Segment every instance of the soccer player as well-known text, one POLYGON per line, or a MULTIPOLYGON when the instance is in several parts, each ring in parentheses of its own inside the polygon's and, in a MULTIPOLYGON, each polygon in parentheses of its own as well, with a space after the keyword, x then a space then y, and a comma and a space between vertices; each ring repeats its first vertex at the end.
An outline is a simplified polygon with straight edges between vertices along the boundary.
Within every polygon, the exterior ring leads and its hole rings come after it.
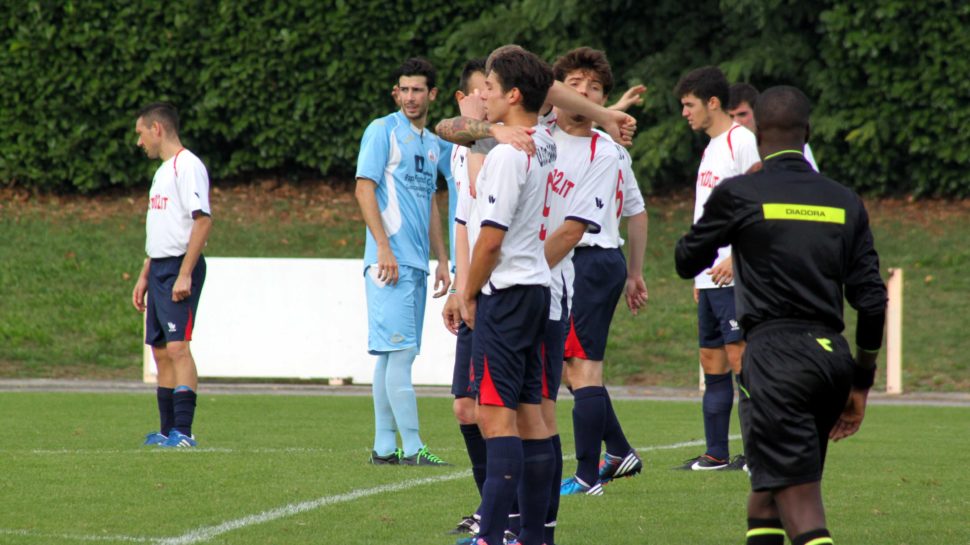
POLYGON ((539 352, 545 325, 549 307, 549 269, 544 258, 541 239, 543 191, 556 157, 555 144, 545 128, 537 125, 537 115, 552 82, 551 69, 533 54, 519 49, 494 57, 486 81, 485 102, 488 120, 510 126, 532 127, 536 153, 529 155, 506 144, 497 145, 488 155, 477 180, 476 207, 482 226, 473 250, 465 288, 461 298, 461 315, 466 324, 474 330, 472 351, 476 374, 480 374, 478 421, 486 440, 487 467, 482 496, 480 532, 475 545, 500 545, 520 479, 530 483, 518 494, 522 520, 519 541, 525 545, 542 545, 545 519, 552 483, 552 444, 541 414, 541 371, 539 352))
POLYGON ((372 464, 445 465, 443 460, 430 452, 420 437, 416 399, 411 380, 411 365, 420 349, 428 276, 429 242, 438 260, 435 278, 436 297, 443 295, 451 284, 437 207, 432 205, 439 151, 438 138, 425 128, 429 106, 436 96, 434 67, 426 60, 412 57, 401 64, 396 74, 401 110, 371 122, 363 135, 356 172, 356 195, 366 226, 364 272, 368 309, 368 351, 377 356, 373 385, 375 417, 375 438, 371 460, 372 464), (396 435, 399 431, 403 448, 397 448, 396 435))
MULTIPOLYGON (((602 380, 602 366, 609 327, 618 300, 624 289, 627 276, 627 265, 619 248, 618 219, 622 210, 622 183, 619 151, 614 143, 601 133, 593 130, 591 119, 562 108, 557 108, 555 136, 558 152, 554 177, 549 189, 554 194, 574 191, 561 225, 546 242, 546 255, 551 265, 564 258, 570 261, 564 269, 565 290, 572 300, 571 315, 564 325, 569 337, 560 338, 566 360, 566 375, 576 400, 572 414, 578 465, 576 475, 561 483, 561 494, 602 494, 598 468, 601 442, 606 437, 621 461, 629 457, 625 464, 616 463, 609 466, 613 471, 608 479, 635 474, 641 470, 642 463, 628 443, 617 420, 602 380)), ((603 51, 582 47, 562 55, 554 65, 555 77, 593 103, 603 105, 613 86, 613 77, 609 63, 603 51)))
MULTIPOLYGON (((747 83, 735 83, 730 86, 729 95, 728 112, 734 122, 739 123, 755 133, 757 132, 754 114, 754 110, 759 94, 755 87, 747 83)), ((806 141, 803 151, 805 159, 817 173, 819 170, 809 143, 806 141)))
POLYGON ((702 216, 677 244, 675 257, 678 275, 690 278, 714 262, 718 247, 733 246, 738 288, 738 314, 748 342, 740 382, 742 431, 747 452, 752 491, 748 500, 747 545, 784 545, 786 533, 793 545, 833 544, 826 522, 820 486, 829 438, 837 441, 857 432, 863 420, 868 392, 874 380, 876 357, 882 341, 887 296, 864 205, 856 193, 812 170, 801 154, 808 132, 810 105, 803 92, 786 86, 767 89, 755 106, 762 171, 726 181, 712 191, 702 216), (858 311, 855 359, 843 335, 843 299, 858 311))
MULTIPOLYGON (((472 331, 461 321, 459 297, 464 290, 469 261, 470 249, 474 247, 480 225, 470 181, 478 173, 483 159, 469 153, 469 147, 452 144, 451 169, 454 177, 457 201, 452 224, 454 256, 455 281, 442 312, 446 328, 457 336, 452 388, 454 414, 459 424, 472 467, 473 476, 480 495, 485 478, 486 464, 486 444, 477 423, 476 398, 478 390, 471 359, 472 341, 472 331)), ((485 59, 473 59, 466 63, 462 72, 459 89, 454 94, 459 107, 468 103, 465 99, 473 94, 485 92, 485 59)), ((476 513, 462 518, 453 533, 478 534, 480 514, 476 513)))
POLYGON ((162 159, 162 163, 156 171, 151 185, 146 224, 146 259, 133 290, 132 303, 139 312, 147 312, 145 343, 151 346, 157 369, 157 402, 160 419, 160 430, 147 435, 144 444, 177 448, 197 446, 192 430, 197 399, 198 381, 197 370, 190 345, 206 271, 205 259, 202 255, 212 224, 208 193, 209 181, 205 166, 199 158, 181 145, 179 134, 179 117, 176 109, 168 103, 152 103, 138 111, 135 127, 139 145, 150 159, 162 159))
MULTIPOLYGON (((740 325, 736 318, 730 246, 725 245, 720 251, 718 259, 711 268, 701 272, 695 277, 694 298, 697 304, 700 354, 706 388, 703 397, 703 411, 706 442, 706 452, 678 467, 687 470, 718 470, 726 468, 742 470, 744 463, 743 454, 732 461, 729 457, 728 438, 734 394, 730 373, 740 373, 744 343, 740 325)), ((694 131, 706 133, 710 138, 698 168, 694 217, 695 222, 702 216, 705 203, 712 190, 725 179, 743 174, 760 164, 755 137, 752 132, 731 120, 724 107, 728 100, 729 88, 723 73, 716 67, 709 66, 693 70, 682 77, 674 90, 682 105, 682 115, 694 131)))

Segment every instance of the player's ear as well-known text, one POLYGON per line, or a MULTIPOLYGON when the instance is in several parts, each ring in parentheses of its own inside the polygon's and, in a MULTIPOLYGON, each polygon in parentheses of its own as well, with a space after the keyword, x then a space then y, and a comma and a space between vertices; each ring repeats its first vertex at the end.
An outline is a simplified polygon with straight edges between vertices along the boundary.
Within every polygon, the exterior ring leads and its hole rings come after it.
POLYGON ((436 98, 438 90, 436 86, 430 90, 429 95, 429 100, 433 102, 436 98))
POLYGON ((710 110, 721 109, 720 98, 713 96, 708 99, 707 104, 707 108, 710 110))
POLYGON ((454 97, 457 102, 461 102, 466 96, 464 92, 460 90, 456 90, 454 94, 454 97))
POLYGON ((519 104, 522 100, 522 96, 521 92, 518 87, 514 87, 508 92, 507 97, 508 103, 511 105, 519 104))

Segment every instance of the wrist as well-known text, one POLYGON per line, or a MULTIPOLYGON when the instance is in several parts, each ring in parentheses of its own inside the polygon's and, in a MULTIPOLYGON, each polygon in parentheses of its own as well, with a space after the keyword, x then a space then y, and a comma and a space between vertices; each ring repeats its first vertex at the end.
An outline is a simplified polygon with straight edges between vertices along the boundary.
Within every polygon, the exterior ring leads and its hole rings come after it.
POLYGON ((866 367, 856 364, 853 369, 852 388, 858 390, 868 391, 872 386, 874 382, 877 366, 866 367))

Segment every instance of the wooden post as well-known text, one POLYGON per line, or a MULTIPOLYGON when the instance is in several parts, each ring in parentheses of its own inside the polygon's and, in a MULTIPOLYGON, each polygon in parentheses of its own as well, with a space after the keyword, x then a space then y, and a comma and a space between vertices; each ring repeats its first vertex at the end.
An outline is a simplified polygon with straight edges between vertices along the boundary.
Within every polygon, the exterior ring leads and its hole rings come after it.
MULTIPOLYGON (((155 366, 153 356, 150 348, 148 345, 142 344, 143 360, 143 383, 157 383, 157 377, 155 371, 155 366)), ((147 332, 147 312, 144 313, 142 341, 144 342, 145 336, 147 332)))
POLYGON ((706 389, 704 373, 703 367, 699 359, 699 391, 704 392, 706 389))
POLYGON ((887 394, 899 394, 903 393, 902 372, 902 327, 903 305, 903 270, 898 268, 890 268, 887 285, 888 297, 886 332, 887 332, 886 353, 887 368, 886 389, 887 394))

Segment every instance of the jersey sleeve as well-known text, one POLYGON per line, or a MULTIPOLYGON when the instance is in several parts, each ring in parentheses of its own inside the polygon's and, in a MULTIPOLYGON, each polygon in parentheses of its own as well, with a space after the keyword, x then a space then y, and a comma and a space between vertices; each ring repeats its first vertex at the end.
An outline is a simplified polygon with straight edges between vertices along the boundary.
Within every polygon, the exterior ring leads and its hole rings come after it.
POLYGON ((757 146, 757 141, 755 135, 746 129, 734 131, 734 136, 736 140, 734 146, 735 154, 735 163, 740 174, 746 174, 750 168, 761 161, 757 146))
POLYGON ((209 201, 209 178, 204 164, 195 156, 185 157, 184 165, 176 163, 177 169, 177 177, 176 181, 181 201, 186 204, 186 209, 192 213, 198 211, 211 216, 211 211, 209 201))
POLYGON ((372 122, 366 129, 362 138, 357 163, 356 177, 369 179, 378 184, 382 183, 384 171, 388 160, 390 149, 390 135, 386 123, 382 118, 372 122))
POLYGON ((718 256, 718 249, 729 244, 731 236, 739 222, 743 220, 737 209, 731 190, 738 178, 733 178, 715 187, 704 206, 703 214, 692 226, 689 232, 678 241, 675 248, 675 268, 680 277, 686 279, 693 278, 714 264, 718 256))
POLYGON ((869 224, 868 215, 861 199, 857 198, 857 209, 851 254, 845 281, 845 296, 850 305, 859 312, 865 314, 876 314, 885 311, 887 298, 887 290, 880 274, 879 261, 878 255, 875 249, 872 233, 869 224))
POLYGON ((492 150, 486 159, 487 163, 487 168, 485 184, 480 186, 477 201, 481 219, 481 225, 495 227, 507 231, 518 205, 519 197, 527 176, 527 158, 525 154, 516 150, 508 145, 501 145, 492 150), (486 188, 486 195, 481 191, 486 188))
POLYGON ((617 144, 618 153, 620 154, 621 197, 622 201, 622 217, 628 217, 633 216, 645 211, 645 203, 639 185, 632 168, 632 160, 628 152, 617 144))
POLYGON ((604 152, 611 147, 608 142, 602 141, 599 137, 594 139, 599 140, 598 145, 602 146, 597 153, 596 146, 591 147, 592 161, 583 180, 579 181, 574 189, 574 193, 568 202, 564 219, 578 221, 587 224, 587 232, 597 234, 610 219, 611 209, 607 204, 617 197, 619 174, 619 165, 616 154, 604 152))

